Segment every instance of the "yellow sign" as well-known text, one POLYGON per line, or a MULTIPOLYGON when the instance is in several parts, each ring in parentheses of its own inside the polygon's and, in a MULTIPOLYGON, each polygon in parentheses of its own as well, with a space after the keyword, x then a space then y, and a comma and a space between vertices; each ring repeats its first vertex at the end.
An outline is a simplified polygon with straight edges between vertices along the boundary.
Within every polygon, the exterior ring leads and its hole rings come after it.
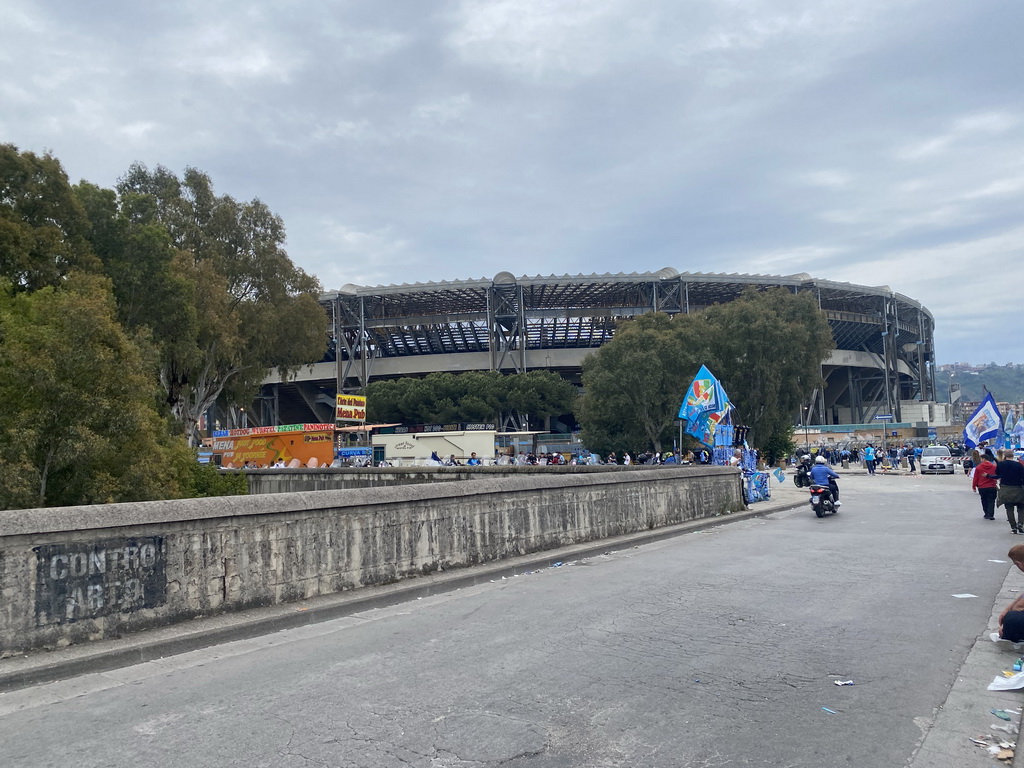
POLYGON ((337 395, 336 421, 346 421, 365 422, 366 418, 366 397, 355 395, 343 395, 337 395))

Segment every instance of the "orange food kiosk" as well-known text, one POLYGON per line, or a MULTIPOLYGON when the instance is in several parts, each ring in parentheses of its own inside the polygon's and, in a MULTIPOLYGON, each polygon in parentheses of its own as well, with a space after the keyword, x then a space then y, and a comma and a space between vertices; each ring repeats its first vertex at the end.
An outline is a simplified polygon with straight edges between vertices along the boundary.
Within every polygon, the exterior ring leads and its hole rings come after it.
POLYGON ((224 430, 214 430, 212 448, 215 462, 224 468, 239 468, 247 466, 261 468, 274 466, 278 461, 289 467, 307 467, 330 466, 334 458, 334 424, 297 424, 291 425, 224 430))

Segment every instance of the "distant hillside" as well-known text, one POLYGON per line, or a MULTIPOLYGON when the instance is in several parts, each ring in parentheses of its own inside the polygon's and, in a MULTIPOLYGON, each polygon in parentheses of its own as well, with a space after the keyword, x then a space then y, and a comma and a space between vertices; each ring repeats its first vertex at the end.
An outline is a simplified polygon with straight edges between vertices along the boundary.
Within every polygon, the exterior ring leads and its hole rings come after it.
POLYGON ((954 378, 961 384, 961 399, 968 401, 979 401, 984 397, 986 388, 991 392, 997 401, 1019 402, 1024 401, 1024 365, 977 366, 978 370, 974 372, 961 368, 936 372, 936 382, 939 401, 948 401, 949 384, 954 378))

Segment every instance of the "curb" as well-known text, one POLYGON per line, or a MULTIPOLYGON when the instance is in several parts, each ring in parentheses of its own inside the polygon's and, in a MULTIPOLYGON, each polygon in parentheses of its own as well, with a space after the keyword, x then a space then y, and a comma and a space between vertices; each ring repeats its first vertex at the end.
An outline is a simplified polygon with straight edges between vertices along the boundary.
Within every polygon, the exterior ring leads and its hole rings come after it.
POLYGON ((805 500, 786 502, 687 522, 663 528, 603 539, 405 580, 388 585, 368 587, 349 592, 320 596, 308 600, 231 613, 200 617, 193 621, 145 631, 125 637, 49 651, 44 650, 0 660, 0 693, 86 674, 103 672, 224 643, 323 622, 365 611, 467 587, 541 567, 552 567, 565 561, 593 557, 607 552, 656 542, 700 530, 759 517, 804 506, 805 500))

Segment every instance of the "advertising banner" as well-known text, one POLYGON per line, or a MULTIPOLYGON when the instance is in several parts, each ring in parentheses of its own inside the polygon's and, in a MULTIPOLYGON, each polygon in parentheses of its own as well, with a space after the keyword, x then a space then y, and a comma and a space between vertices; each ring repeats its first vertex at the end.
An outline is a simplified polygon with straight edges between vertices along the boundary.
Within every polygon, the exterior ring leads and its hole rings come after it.
POLYGON ((336 420, 340 422, 365 422, 366 418, 366 396, 337 394, 336 416, 336 420))
POLYGON ((285 466, 301 466, 306 467, 330 465, 333 460, 334 424, 310 424, 215 431, 212 450, 221 457, 220 465, 226 468, 254 467, 259 468, 270 467, 282 462, 285 466))

